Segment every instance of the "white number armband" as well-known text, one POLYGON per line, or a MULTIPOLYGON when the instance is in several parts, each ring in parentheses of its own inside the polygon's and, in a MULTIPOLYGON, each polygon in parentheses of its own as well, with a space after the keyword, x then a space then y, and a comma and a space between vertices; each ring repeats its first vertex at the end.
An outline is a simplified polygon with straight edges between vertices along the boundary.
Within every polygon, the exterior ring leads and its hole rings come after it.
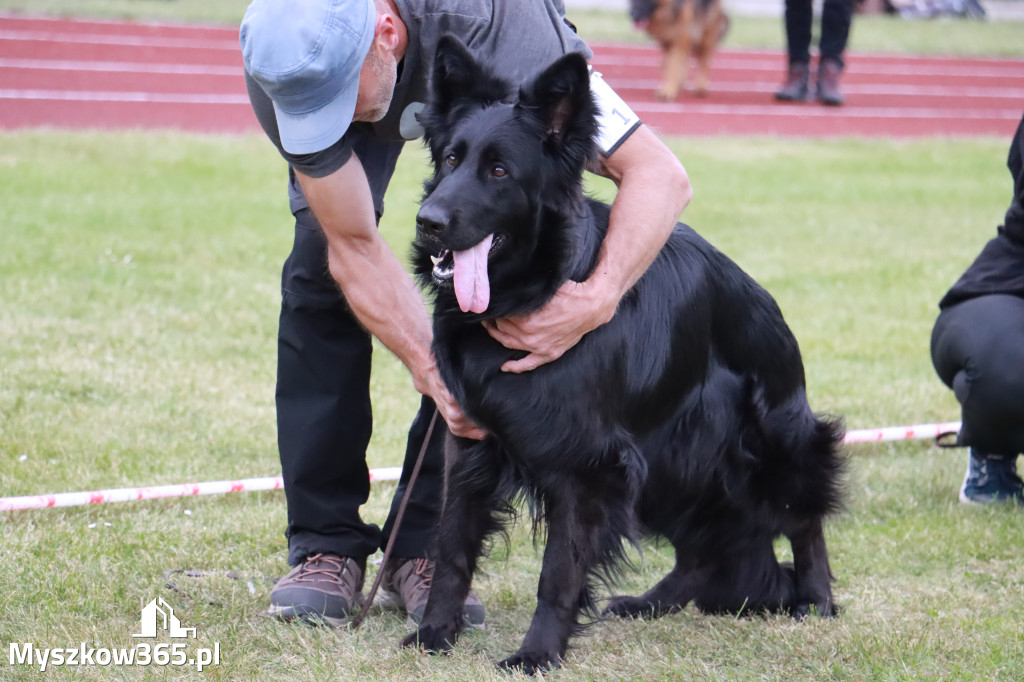
POLYGON ((599 130, 595 140, 603 156, 608 157, 618 148, 641 123, 639 118, 622 99, 603 79, 600 74, 590 67, 590 87, 598 108, 598 118, 599 130))

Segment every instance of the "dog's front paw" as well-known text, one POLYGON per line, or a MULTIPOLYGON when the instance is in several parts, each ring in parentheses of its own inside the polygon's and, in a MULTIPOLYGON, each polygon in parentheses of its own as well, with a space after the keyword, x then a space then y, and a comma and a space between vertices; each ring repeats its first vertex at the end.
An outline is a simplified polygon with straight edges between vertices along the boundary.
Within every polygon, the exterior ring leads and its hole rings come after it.
POLYGON ((419 648, 429 653, 435 654, 444 653, 450 651, 456 641, 458 633, 454 629, 446 628, 439 628, 423 625, 416 631, 405 637, 400 644, 405 648, 419 648))
POLYGON ((553 653, 532 653, 520 651, 504 660, 497 663, 497 667, 507 671, 518 672, 531 676, 558 668, 560 664, 561 657, 553 653))

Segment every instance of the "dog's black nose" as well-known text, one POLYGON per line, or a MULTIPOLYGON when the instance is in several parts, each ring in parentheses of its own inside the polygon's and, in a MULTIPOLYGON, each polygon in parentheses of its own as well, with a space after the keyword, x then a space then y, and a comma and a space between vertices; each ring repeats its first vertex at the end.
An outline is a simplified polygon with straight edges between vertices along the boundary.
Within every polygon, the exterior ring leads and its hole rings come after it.
POLYGON ((440 233, 448 224, 448 216, 442 212, 428 206, 422 206, 417 216, 417 225, 418 229, 436 234, 440 233))

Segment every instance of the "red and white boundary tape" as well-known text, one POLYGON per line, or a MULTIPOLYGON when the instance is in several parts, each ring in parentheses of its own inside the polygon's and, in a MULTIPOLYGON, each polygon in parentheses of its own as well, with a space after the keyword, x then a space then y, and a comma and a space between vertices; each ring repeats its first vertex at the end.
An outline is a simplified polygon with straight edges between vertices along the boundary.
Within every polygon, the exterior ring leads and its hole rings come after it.
MULTIPOLYGON (((282 477, 271 477, 158 486, 47 494, 31 496, 0 498, 0 511, 12 511, 97 504, 101 503, 144 500, 217 494, 246 491, 250 492, 283 489, 284 485, 282 477)), ((959 432, 961 422, 942 423, 848 431, 843 443, 856 443, 935 438, 942 434, 959 432)), ((370 481, 399 480, 402 467, 387 467, 370 470, 370 481)))
POLYGON ((947 422, 944 423, 889 427, 874 429, 848 431, 843 442, 849 444, 856 443, 935 438, 946 433, 959 433, 961 426, 961 422, 947 422))

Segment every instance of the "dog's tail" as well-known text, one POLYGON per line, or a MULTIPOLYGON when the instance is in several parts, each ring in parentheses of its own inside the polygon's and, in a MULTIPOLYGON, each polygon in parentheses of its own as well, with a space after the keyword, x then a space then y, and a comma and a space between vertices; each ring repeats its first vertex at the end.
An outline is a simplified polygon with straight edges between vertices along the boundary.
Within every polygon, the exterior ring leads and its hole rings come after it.
POLYGON ((842 511, 844 506, 847 461, 843 448, 845 425, 841 418, 813 413, 807 401, 804 389, 800 388, 788 400, 774 407, 767 407, 755 390, 752 395, 759 428, 761 480, 765 488, 766 499, 779 499, 787 511, 798 516, 824 517, 842 511))

